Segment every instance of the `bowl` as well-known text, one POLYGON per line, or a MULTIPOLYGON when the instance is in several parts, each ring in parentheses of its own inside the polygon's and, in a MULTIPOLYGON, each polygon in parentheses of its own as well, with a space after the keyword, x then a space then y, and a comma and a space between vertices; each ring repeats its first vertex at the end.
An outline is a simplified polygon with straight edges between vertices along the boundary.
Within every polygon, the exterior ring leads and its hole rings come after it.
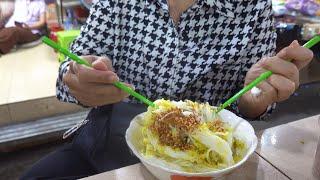
POLYGON ((144 145, 142 140, 143 138, 140 128, 141 129, 144 119, 144 113, 137 115, 131 122, 129 127, 126 132, 126 141, 129 147, 134 154, 134 155, 138 157, 143 164, 154 176, 160 180, 169 180, 176 176, 191 177, 207 177, 218 178, 230 173, 234 170, 240 167, 243 163, 247 161, 249 157, 253 154, 257 146, 258 141, 253 128, 249 122, 237 116, 233 113, 227 110, 222 110, 219 114, 222 121, 230 124, 234 129, 234 136, 239 139, 243 141, 247 146, 247 152, 244 156, 242 160, 233 165, 223 169, 201 173, 193 173, 176 170, 174 168, 166 166, 165 165, 156 163, 150 159, 145 158, 141 153, 144 145))

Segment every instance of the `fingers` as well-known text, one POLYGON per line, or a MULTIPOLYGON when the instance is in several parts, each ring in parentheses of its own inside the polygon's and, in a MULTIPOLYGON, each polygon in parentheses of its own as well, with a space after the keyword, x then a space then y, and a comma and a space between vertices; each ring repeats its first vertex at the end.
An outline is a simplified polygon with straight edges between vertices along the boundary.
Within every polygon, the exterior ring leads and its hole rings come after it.
POLYGON ((105 96, 112 97, 119 97, 121 99, 128 97, 128 94, 120 89, 112 85, 90 84, 89 84, 85 87, 87 88, 83 88, 83 92, 87 93, 88 94, 94 94, 101 95, 101 97, 105 96))
POLYGON ((261 83, 257 86, 262 90, 262 93, 266 93, 267 91, 267 94, 262 94, 265 96, 258 96, 258 98, 264 98, 268 100, 270 102, 266 102, 267 104, 271 104, 274 102, 280 102, 285 100, 289 98, 291 94, 293 94, 296 88, 294 82, 280 75, 275 74, 271 76, 270 77, 268 80, 261 83), (266 95, 270 97, 265 98, 266 95))
POLYGON ((288 99, 294 92, 298 88, 299 84, 299 70, 307 65, 311 61, 313 57, 313 53, 308 49, 300 46, 297 41, 293 41, 291 45, 285 48, 278 53, 277 56, 263 59, 251 67, 246 76, 245 85, 251 82, 268 69, 274 73, 265 81, 261 82, 258 86, 262 91, 262 95, 253 97, 254 96, 246 96, 254 99, 255 104, 270 104, 274 102, 279 102, 288 99))
POLYGON ((262 61, 262 66, 264 69, 272 71, 275 74, 281 75, 294 82, 295 84, 295 88, 298 88, 299 86, 299 71, 297 67, 297 66, 290 62, 286 61, 283 60, 276 56, 275 57, 267 58, 262 61))
POLYGON ((79 82, 77 76, 69 71, 63 76, 63 82, 70 88, 68 89, 79 90, 80 86, 81 87, 79 82))
POLYGON ((277 93, 278 93, 276 88, 272 86, 269 82, 265 81, 261 82, 257 87, 262 91, 263 95, 261 96, 257 96, 257 98, 263 98, 262 102, 263 102, 268 105, 274 103, 272 102, 276 102, 278 98, 277 93), (268 96, 266 99, 265 96, 268 96))
POLYGON ((89 64, 91 64, 99 58, 99 56, 87 55, 89 56, 81 56, 81 58, 89 62, 89 64))
POLYGON ((285 60, 290 61, 298 67, 298 69, 301 69, 307 65, 313 58, 313 52, 310 50, 299 45, 300 44, 296 41, 293 41, 289 46, 281 50, 277 55, 277 57, 278 57, 285 60))
POLYGON ((119 80, 118 79, 117 75, 113 72, 112 64, 111 60, 106 57, 88 56, 83 56, 82 58, 87 60, 90 63, 92 63, 92 68, 81 65, 74 62, 70 62, 69 66, 69 70, 72 74, 76 74, 79 79, 80 82, 87 83, 102 83, 111 84, 119 80))
POLYGON ((112 62, 109 58, 105 57, 99 57, 97 60, 92 63, 93 68, 97 70, 106 71, 106 70, 113 71, 114 71, 114 69, 112 65, 112 62))
POLYGON ((75 74, 74 69, 75 62, 71 61, 69 64, 69 69, 70 73, 75 74))
POLYGON ((91 56, 91 55, 89 56, 82 56, 82 58, 86 60, 91 64, 92 64, 93 68, 97 70, 106 71, 106 70, 113 71, 114 71, 113 67, 112 66, 112 61, 107 57, 91 56))
MULTIPOLYGON (((92 67, 88 67, 72 62, 69 63, 69 71, 64 75, 63 80, 68 87, 71 94, 80 102, 85 105, 90 106, 97 106, 119 102, 125 98, 129 96, 127 93, 117 88, 112 84, 115 82, 120 80, 113 71, 112 64, 111 60, 106 57, 88 56, 83 56, 82 58, 87 60, 88 62, 92 64, 92 67)), ((127 86, 131 87, 134 89, 132 85, 127 84, 127 86)))
POLYGON ((69 91, 78 101, 87 106, 97 106, 119 102, 129 96, 128 94, 112 85, 97 84, 89 83, 81 83, 78 79, 76 75, 69 72, 68 73, 64 75, 63 80, 65 84, 69 87, 69 91))
POLYGON ((135 90, 135 86, 131 84, 125 83, 124 84, 134 90, 135 90))
POLYGON ((92 67, 97 70, 105 71, 109 70, 107 71, 114 71, 113 66, 112 68, 112 63, 109 59, 103 58, 99 58, 99 59, 95 61, 92 63, 92 67))
POLYGON ((111 84, 119 80, 117 76, 114 72, 110 71, 103 71, 90 68, 78 64, 74 64, 73 69, 73 70, 77 76, 80 82, 85 83, 100 83, 111 84))
POLYGON ((294 82, 287 78, 283 76, 277 74, 273 74, 275 75, 269 76, 271 77, 267 80, 270 85, 277 91, 277 102, 283 101, 287 99, 293 94, 296 89, 296 86, 294 82))
MULTIPOLYGON (((109 58, 105 57, 91 56, 82 56, 80 57, 89 62, 89 64, 92 64, 92 68, 103 71, 109 70, 110 71, 114 71, 114 68, 112 66, 112 62, 109 58)), ((71 61, 70 64, 70 69, 73 73, 73 67, 74 67, 76 63, 73 61, 71 61)))
POLYGON ((307 65, 312 59, 313 55, 312 51, 299 45, 298 41, 293 41, 289 46, 283 49, 274 57, 264 59, 261 61, 261 65, 264 69, 272 71, 275 74, 281 75, 295 83, 295 88, 296 90, 299 86, 299 69, 301 69, 307 65))

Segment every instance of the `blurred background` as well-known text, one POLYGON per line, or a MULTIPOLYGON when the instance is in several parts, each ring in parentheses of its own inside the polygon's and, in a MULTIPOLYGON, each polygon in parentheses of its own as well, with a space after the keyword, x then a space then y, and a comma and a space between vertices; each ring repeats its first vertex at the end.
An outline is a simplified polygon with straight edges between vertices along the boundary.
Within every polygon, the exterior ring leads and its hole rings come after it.
MULTIPOLYGON (((17 179, 21 173, 46 154, 56 149, 66 142, 62 140, 63 132, 74 125, 85 117, 88 110, 77 106, 60 102, 55 97, 55 84, 59 65, 65 57, 38 41, 17 45, 10 53, 0 56, 0 179, 17 179)), ((304 43, 315 35, 320 33, 320 0, 273 0, 273 9, 276 22, 275 26, 278 34, 277 46, 278 50, 290 44, 296 38, 300 43, 304 43)), ((294 119, 299 119, 320 113, 319 103, 320 99, 320 44, 313 48, 315 57, 311 64, 301 71, 301 80, 302 84, 296 93, 288 100, 279 104, 277 109, 268 122, 251 122, 257 130, 285 123, 294 119)), ((46 35, 66 48, 80 33, 80 27, 84 24, 93 0, 46 0, 46 35)), ((15 0, 0 0, 0 25, 5 24, 13 14, 15 7, 15 0)))

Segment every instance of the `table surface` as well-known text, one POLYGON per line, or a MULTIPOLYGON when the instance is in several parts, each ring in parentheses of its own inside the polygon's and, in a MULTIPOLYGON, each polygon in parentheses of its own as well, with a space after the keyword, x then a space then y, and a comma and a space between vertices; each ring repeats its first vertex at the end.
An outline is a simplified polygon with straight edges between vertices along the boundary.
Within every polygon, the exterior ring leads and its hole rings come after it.
MULTIPOLYGON (((288 180, 288 178, 270 164, 258 155, 259 154, 254 153, 239 169, 237 169, 222 179, 231 180, 237 179, 240 180, 258 179, 271 180, 288 180)), ((156 180, 141 163, 134 165, 103 173, 86 178, 83 180, 100 180, 104 179, 113 180, 122 180, 126 179, 135 180, 156 180)))
MULTIPOLYGON (((266 180, 293 179, 301 180, 304 179, 318 179, 312 175, 312 168, 314 160, 314 157, 320 133, 320 126, 318 123, 318 116, 315 116, 308 118, 282 125, 259 132, 258 135, 260 142, 256 152, 240 167, 222 179, 262 179, 266 180)), ((138 180, 151 180, 155 179, 146 169, 141 163, 107 172, 85 178, 85 180, 98 180, 102 179, 115 180, 127 179, 138 180)))
POLYGON ((259 155, 265 159, 289 177, 289 178, 298 180, 303 179, 320 179, 315 177, 312 172, 313 165, 315 158, 315 153, 316 151, 320 133, 320 126, 318 120, 319 115, 293 122, 283 125, 277 126, 273 128, 267 129, 260 133, 259 137, 260 143, 256 151, 259 155))

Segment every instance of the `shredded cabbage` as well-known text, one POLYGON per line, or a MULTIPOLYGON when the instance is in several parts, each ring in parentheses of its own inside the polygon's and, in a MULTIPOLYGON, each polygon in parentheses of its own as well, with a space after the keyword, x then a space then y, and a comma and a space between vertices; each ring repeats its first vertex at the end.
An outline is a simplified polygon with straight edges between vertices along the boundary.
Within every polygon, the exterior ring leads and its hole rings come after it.
POLYGON ((245 154, 247 150, 246 144, 233 136, 233 130, 229 124, 222 122, 214 110, 216 110, 207 103, 203 104, 190 101, 170 101, 161 99, 156 101, 157 108, 149 107, 144 116, 143 126, 141 130, 144 138, 143 139, 144 148, 142 153, 144 157, 160 164, 165 164, 178 170, 182 170, 188 172, 203 172, 226 168, 241 160, 245 154), (182 113, 178 115, 187 118, 182 121, 186 121, 191 118, 197 119, 196 123, 192 124, 189 129, 184 127, 189 123, 181 123, 185 126, 179 125, 181 118, 175 121, 167 115, 174 109, 180 109, 182 113), (162 131, 165 126, 167 134, 162 134, 154 129, 158 128, 162 131), (176 145, 174 141, 178 139, 180 144, 176 145), (166 144, 165 140, 171 141, 166 144), (160 127, 159 123, 163 125, 160 127))

